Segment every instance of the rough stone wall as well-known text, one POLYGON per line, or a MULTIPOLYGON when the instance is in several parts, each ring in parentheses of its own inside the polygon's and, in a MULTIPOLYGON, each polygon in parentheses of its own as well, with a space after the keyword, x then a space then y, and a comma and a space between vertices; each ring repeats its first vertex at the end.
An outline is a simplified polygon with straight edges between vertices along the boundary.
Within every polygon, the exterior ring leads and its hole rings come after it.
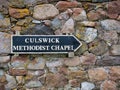
POLYGON ((120 90, 120 1, 118 0, 58 0, 0 0, 0 90, 120 90), (47 54, 37 55, 20 55, 18 56, 10 54, 10 36, 16 33, 16 32, 20 32, 21 35, 53 35, 72 34, 76 36, 82 43, 82 45, 76 53, 75 51, 75 56, 70 58, 65 54, 53 54, 45 55, 47 54))

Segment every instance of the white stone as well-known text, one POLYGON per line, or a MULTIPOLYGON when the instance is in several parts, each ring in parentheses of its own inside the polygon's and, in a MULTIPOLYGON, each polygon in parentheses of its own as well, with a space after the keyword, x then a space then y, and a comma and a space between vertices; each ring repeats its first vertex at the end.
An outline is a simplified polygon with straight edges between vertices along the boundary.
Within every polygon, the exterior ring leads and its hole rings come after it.
POLYGON ((56 61, 48 61, 46 62, 46 66, 50 68, 53 67, 58 67, 63 65, 62 60, 58 60, 56 61))
POLYGON ((92 83, 87 82, 83 82, 82 84, 81 82, 81 90, 93 90, 95 87, 96 86, 92 83))
POLYGON ((82 21, 81 24, 85 26, 91 26, 91 27, 95 26, 96 23, 91 21, 82 21))
POLYGON ((77 10, 77 12, 75 12, 75 16, 73 12, 73 19, 77 21, 83 21, 83 20, 87 20, 87 15, 86 15, 86 11, 84 9, 81 8, 74 8, 73 11, 75 10, 76 11, 77 10), (78 10, 77 9, 78 9, 78 10), (79 14, 78 14, 79 13, 79 14))
POLYGON ((67 20, 63 27, 61 31, 63 32, 61 33, 73 33, 74 31, 74 21, 71 17, 69 20, 67 20))
POLYGON ((24 85, 28 88, 35 88, 43 86, 42 85, 40 81, 31 81, 26 84, 24 85))
POLYGON ((38 20, 34 20, 33 19, 32 23, 38 24, 42 22, 38 20))
POLYGON ((3 76, 4 75, 4 71, 2 70, 0 70, 0 76, 3 76))
POLYGON ((97 29, 91 28, 85 28, 86 32, 85 33, 84 40, 88 43, 94 40, 97 36, 97 29))
POLYGON ((38 5, 34 7, 34 11, 33 16, 34 18, 40 20, 49 19, 54 17, 59 14, 59 12, 55 6, 51 4, 41 4, 43 5, 38 5))

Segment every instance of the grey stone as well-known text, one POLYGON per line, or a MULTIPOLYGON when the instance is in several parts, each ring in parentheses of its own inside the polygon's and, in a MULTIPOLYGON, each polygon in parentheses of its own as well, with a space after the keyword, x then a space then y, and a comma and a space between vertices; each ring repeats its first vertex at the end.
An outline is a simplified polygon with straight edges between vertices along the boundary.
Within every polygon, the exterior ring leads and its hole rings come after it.
POLYGON ((9 5, 13 7, 21 8, 25 7, 24 0, 9 0, 9 5))
POLYGON ((0 63, 0 68, 5 69, 3 70, 8 70, 9 68, 7 63, 0 63))
POLYGON ((4 17, 0 12, 0 19, 4 19, 4 17))
POLYGON ((112 0, 92 0, 92 2, 98 2, 96 3, 101 2, 101 3, 104 2, 108 2, 112 0))
POLYGON ((66 11, 59 14, 59 15, 55 17, 51 23, 51 26, 53 30, 57 30, 62 28, 65 23, 70 17, 69 13, 70 15, 72 11, 70 10, 72 9, 69 9, 67 10, 66 11))
POLYGON ((115 30, 119 32, 120 32, 120 22, 116 20, 109 19, 101 21, 101 25, 103 29, 108 30, 115 30))
POLYGON ((33 6, 44 3, 47 3, 47 0, 24 0, 25 5, 29 6, 33 6))
POLYGON ((58 71, 56 67, 52 67, 52 69, 50 66, 49 71, 49 72, 53 73, 57 73, 58 71))
POLYGON ((46 0, 49 2, 56 2, 60 0, 58 0, 46 0))
POLYGON ((120 65, 120 57, 118 56, 119 57, 108 56, 104 56, 101 60, 97 60, 96 65, 99 66, 113 66, 116 65, 114 66, 120 65))
POLYGON ((10 64, 13 66, 10 66, 18 69, 24 69, 25 68, 24 65, 25 65, 24 62, 20 61, 15 61, 10 64))
POLYGON ((93 83, 87 82, 82 82, 81 85, 81 87, 82 85, 81 90, 92 90, 96 87, 95 86, 93 83))
POLYGON ((33 16, 34 18, 40 20, 49 19, 54 17, 59 14, 59 12, 55 6, 51 4, 44 4, 42 5, 38 5, 34 7, 34 11, 33 16))
POLYGON ((42 85, 40 81, 31 81, 27 83, 24 85, 28 88, 35 88, 43 86, 42 85))
POLYGON ((31 27, 26 30, 22 32, 21 33, 21 34, 28 35, 54 35, 54 31, 48 26, 44 25, 46 24, 40 23, 42 24, 36 24, 35 26, 31 27))
POLYGON ((57 30, 57 29, 61 28, 62 24, 61 20, 57 18, 53 19, 53 21, 51 22, 52 26, 51 26, 53 30, 57 30))
POLYGON ((5 85, 5 88, 8 89, 12 89, 16 87, 17 85, 16 81, 14 77, 7 74, 6 73, 6 78, 8 83, 5 85))
POLYGON ((118 40, 118 36, 117 32, 112 30, 109 31, 107 30, 108 31, 102 30, 99 32, 99 37, 107 42, 108 45, 110 46, 114 44, 117 44, 118 40))
POLYGON ((0 38, 1 36, 0 41, 0 54, 9 54, 11 51, 11 35, 6 33, 0 32, 0 38))
POLYGON ((0 0, 0 11, 4 14, 8 14, 8 0, 0 0))
POLYGON ((108 50, 108 46, 105 41, 99 39, 95 39, 93 42, 89 43, 89 51, 94 54, 97 55, 101 55, 107 52, 108 50))
POLYGON ((45 65, 45 59, 43 58, 37 57, 39 58, 35 58, 35 60, 29 62, 28 67, 27 65, 27 69, 31 70, 35 70, 44 69, 45 65))
POLYGON ((84 41, 80 41, 82 42, 82 46, 75 52, 75 55, 79 56, 84 53, 84 52, 88 50, 88 46, 84 41))
POLYGON ((0 78, 2 75, 3 77, 5 73, 4 72, 4 71, 0 69, 0 78))
POLYGON ((19 56, 14 56, 11 58, 11 62, 10 66, 11 68, 20 69, 25 69, 26 63, 27 65, 28 58, 27 57, 19 56))
POLYGON ((11 24, 10 23, 10 19, 8 18, 3 18, 5 19, 0 19, 0 27, 3 28, 9 27, 11 24))

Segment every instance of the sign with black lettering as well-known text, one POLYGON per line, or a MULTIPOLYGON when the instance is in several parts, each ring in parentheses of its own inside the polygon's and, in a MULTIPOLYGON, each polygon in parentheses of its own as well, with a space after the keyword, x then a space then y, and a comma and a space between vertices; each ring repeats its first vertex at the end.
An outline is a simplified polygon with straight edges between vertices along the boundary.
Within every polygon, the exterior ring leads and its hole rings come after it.
POLYGON ((25 54, 29 53, 30 54, 47 53, 62 53, 75 52, 81 45, 81 43, 75 36, 71 35, 18 35, 20 36, 15 35, 13 37, 12 35, 11 41, 12 39, 11 48, 11 53, 16 53, 25 54))

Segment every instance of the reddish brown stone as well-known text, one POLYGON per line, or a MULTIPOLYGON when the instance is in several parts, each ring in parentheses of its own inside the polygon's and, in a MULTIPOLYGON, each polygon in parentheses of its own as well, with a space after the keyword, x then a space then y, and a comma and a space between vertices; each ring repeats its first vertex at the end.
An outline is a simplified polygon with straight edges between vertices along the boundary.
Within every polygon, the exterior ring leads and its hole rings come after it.
POLYGON ((113 55, 120 55, 120 45, 114 45, 111 47, 110 54, 113 55))
POLYGON ((108 3, 108 8, 107 9, 108 13, 107 14, 109 18, 116 19, 120 13, 120 7, 119 9, 120 5, 120 1, 113 1, 108 3))
POLYGON ((16 56, 12 57, 11 62, 19 61, 23 61, 24 63, 28 60, 30 60, 26 57, 28 56, 23 55, 25 56, 20 55, 22 56, 16 56))
POLYGON ((58 72, 62 74, 67 75, 69 74, 69 72, 68 68, 64 67, 60 67, 58 72))
POLYGON ((28 74, 27 73, 27 71, 23 69, 11 69, 13 68, 9 69, 10 76, 11 75, 16 76, 20 76, 28 74))
POLYGON ((108 13, 109 14, 120 14, 120 1, 119 0, 117 1, 113 1, 108 3, 108 11, 107 9, 108 13))
POLYGON ((101 17, 99 13, 95 11, 90 11, 87 15, 89 20, 92 20, 93 21, 101 19, 101 17))
POLYGON ((68 81, 66 77, 64 76, 66 75, 60 74, 56 73, 58 74, 48 74, 46 77, 46 83, 47 87, 62 87, 66 85, 67 83, 68 85, 68 81))
POLYGON ((83 8, 73 8, 73 16, 78 16, 83 10, 83 8))
POLYGON ((6 83, 6 76, 1 76, 0 79, 0 85, 2 83, 6 83))
POLYGON ((101 85, 101 90, 119 90, 117 88, 117 84, 113 81, 109 80, 104 81, 101 85))
POLYGON ((29 15, 29 10, 27 9, 21 9, 13 8, 9 8, 9 12, 10 16, 12 16, 14 18, 23 18, 28 15, 29 15))
POLYGON ((120 21, 120 14, 117 19, 118 20, 120 21))
POLYGON ((14 31, 21 31, 22 29, 22 27, 20 26, 15 26, 11 29, 14 31))
POLYGON ((73 71, 69 73, 69 79, 71 80, 75 79, 79 80, 80 83, 88 79, 87 73, 84 71, 78 70, 80 71, 73 71))
POLYGON ((0 84, 0 89, 3 90, 5 90, 5 86, 3 85, 1 86, 0 84))
POLYGON ((76 56, 77 57, 71 58, 65 58, 64 60, 64 64, 67 66, 75 66, 80 65, 80 58, 76 56))
POLYGON ((61 11, 65 10, 69 8, 77 7, 79 5, 77 1, 67 2, 69 1, 59 1, 56 5, 57 8, 61 11))
POLYGON ((98 8, 96 12, 98 13, 103 17, 107 16, 107 12, 101 8, 99 8, 99 10, 98 8))
POLYGON ((112 19, 116 19, 118 16, 118 14, 108 14, 107 16, 112 19))
POLYGON ((94 54, 90 53, 87 54, 80 57, 81 63, 81 64, 86 65, 94 65, 96 61, 96 56, 94 54))
POLYGON ((108 75, 104 68, 96 68, 88 70, 88 74, 90 79, 90 81, 102 81, 106 79, 107 79, 108 75))
POLYGON ((69 81, 72 87, 79 87, 80 85, 80 84, 79 80, 75 79, 69 81))
POLYGON ((110 70, 109 74, 110 73, 109 79, 110 78, 112 80, 120 80, 120 66, 113 66, 110 70))

